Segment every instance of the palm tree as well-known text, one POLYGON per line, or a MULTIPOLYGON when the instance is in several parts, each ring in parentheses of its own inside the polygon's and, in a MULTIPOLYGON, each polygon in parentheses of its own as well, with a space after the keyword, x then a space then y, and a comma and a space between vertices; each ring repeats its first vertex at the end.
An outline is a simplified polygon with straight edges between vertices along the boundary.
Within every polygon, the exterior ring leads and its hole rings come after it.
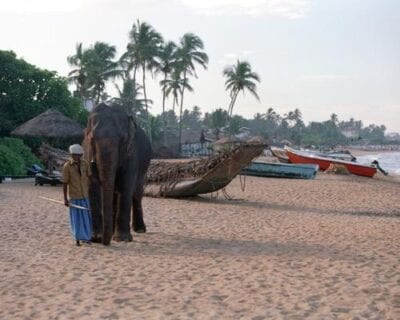
POLYGON ((238 59, 236 65, 234 65, 227 67, 223 70, 223 75, 227 77, 227 79, 225 83, 226 89, 230 91, 230 96, 231 100, 228 109, 228 114, 230 119, 232 116, 233 108, 237 98, 239 92, 247 90, 255 96, 259 100, 256 90, 256 84, 253 80, 260 82, 260 79, 257 73, 252 72, 250 64, 246 61, 240 61, 238 59))
POLYGON ((126 50, 119 59, 118 63, 121 68, 122 72, 121 71, 120 76, 123 80, 130 79, 135 80, 137 65, 136 61, 134 56, 130 50, 131 46, 129 43, 126 50), (132 75, 131 77, 131 73, 132 71, 132 75))
POLYGON ((87 82, 87 74, 84 63, 84 52, 82 47, 82 43, 78 43, 76 46, 76 53, 73 55, 67 57, 67 62, 68 60, 69 65, 76 68, 69 72, 68 77, 68 82, 76 84, 76 95, 83 99, 87 96, 87 87, 86 89, 87 82))
POLYGON ((334 113, 332 113, 330 117, 330 120, 335 127, 336 127, 339 121, 338 119, 338 115, 334 113))
POLYGON ((173 71, 174 64, 176 63, 176 49, 177 47, 175 43, 170 41, 163 45, 161 50, 159 53, 159 61, 158 70, 163 73, 164 77, 160 84, 162 88, 163 95, 162 102, 162 109, 163 129, 164 145, 166 145, 166 129, 165 108, 165 102, 167 94, 166 95, 167 88, 164 84, 166 83, 168 77, 173 71))
POLYGON ((136 83, 136 69, 140 66, 142 70, 142 82, 143 90, 146 112, 146 116, 148 121, 147 132, 151 140, 150 120, 148 112, 148 108, 146 86, 146 70, 152 71, 155 67, 157 63, 157 57, 159 54, 160 49, 163 42, 162 36, 150 25, 144 22, 137 21, 133 26, 129 34, 128 55, 131 56, 131 60, 134 67, 134 72, 133 79, 136 83))
POLYGON ((159 116, 156 116, 150 115, 150 122, 151 136, 153 137, 154 141, 159 141, 161 136, 161 120, 159 116))
POLYGON ((271 106, 263 116, 266 121, 265 126, 265 130, 267 135, 272 137, 276 137, 276 132, 280 124, 281 118, 281 117, 271 106))
POLYGON ((197 36, 191 33, 187 33, 183 35, 180 41, 180 45, 177 50, 177 64, 178 62, 177 70, 182 73, 183 85, 181 92, 180 112, 179 123, 179 150, 181 145, 182 125, 182 116, 184 96, 185 88, 188 88, 188 75, 193 75, 197 77, 195 70, 195 64, 199 64, 201 66, 205 69, 207 68, 208 59, 208 55, 202 51, 204 48, 204 44, 202 40, 197 36))
POLYGON ((276 120, 277 116, 278 116, 275 110, 271 107, 270 106, 264 116, 266 120, 276 120))
POLYGON ((173 104, 172 108, 174 113, 175 113, 175 105, 177 105, 178 104, 179 96, 182 90, 183 80, 179 71, 174 70, 170 75, 170 77, 160 82, 163 92, 164 90, 167 98, 171 93, 173 97, 173 104))
POLYGON ((88 78, 88 82, 91 88, 94 99, 96 104, 99 103, 100 99, 104 92, 105 88, 105 84, 107 80, 115 76, 115 71, 118 65, 117 62, 113 61, 116 53, 116 47, 103 42, 96 42, 92 47, 84 52, 85 64, 87 72, 88 78))
POLYGON ((141 86, 137 84, 134 86, 132 79, 128 79, 123 81, 122 91, 117 84, 115 85, 117 90, 119 94, 119 98, 114 98, 113 100, 118 103, 124 106, 128 114, 135 116, 142 125, 146 121, 145 114, 145 104, 144 99, 140 98, 141 92, 141 86))
POLYGON ((284 114, 285 121, 288 123, 289 127, 293 128, 294 127, 304 127, 304 124, 302 119, 302 115, 301 111, 297 108, 293 111, 290 111, 286 114, 284 114))

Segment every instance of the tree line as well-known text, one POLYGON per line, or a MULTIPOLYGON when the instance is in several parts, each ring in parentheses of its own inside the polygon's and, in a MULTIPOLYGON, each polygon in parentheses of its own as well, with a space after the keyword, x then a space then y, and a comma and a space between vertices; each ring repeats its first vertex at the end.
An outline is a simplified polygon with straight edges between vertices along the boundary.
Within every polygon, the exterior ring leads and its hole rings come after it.
MULTIPOLYGON (((245 130, 253 136, 261 136, 270 144, 282 144, 289 142, 295 145, 302 146, 312 145, 333 147, 337 145, 364 144, 384 144, 389 143, 385 135, 386 127, 382 125, 371 124, 366 126, 359 120, 351 119, 347 121, 339 119, 337 115, 333 113, 328 120, 319 122, 313 121, 306 124, 303 119, 301 110, 297 108, 284 114, 280 114, 272 107, 266 108, 266 113, 256 113, 253 118, 247 119, 239 115, 234 115, 230 118, 227 110, 222 108, 217 108, 211 112, 206 112, 203 114, 198 106, 194 106, 191 110, 184 110, 182 118, 182 126, 184 130, 199 133, 199 139, 202 130, 210 133, 213 139, 218 140, 223 135, 239 135, 245 130)), ((178 119, 172 110, 165 113, 167 120, 167 131, 172 136, 172 132, 177 132, 179 124, 178 119)), ((161 128, 160 124, 162 120, 162 115, 157 115, 154 119, 155 124, 152 128, 154 134, 155 140, 161 141, 161 128)))

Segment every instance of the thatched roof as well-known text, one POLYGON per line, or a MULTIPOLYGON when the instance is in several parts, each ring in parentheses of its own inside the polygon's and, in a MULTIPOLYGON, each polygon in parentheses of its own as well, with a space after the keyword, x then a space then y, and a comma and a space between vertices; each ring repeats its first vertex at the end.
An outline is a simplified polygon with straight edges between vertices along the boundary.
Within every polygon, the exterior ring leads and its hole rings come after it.
POLYGON ((83 128, 80 124, 73 120, 67 117, 60 112, 56 110, 49 109, 43 113, 33 118, 15 129, 11 133, 12 135, 23 136, 31 136, 52 138, 67 137, 83 137, 83 128))

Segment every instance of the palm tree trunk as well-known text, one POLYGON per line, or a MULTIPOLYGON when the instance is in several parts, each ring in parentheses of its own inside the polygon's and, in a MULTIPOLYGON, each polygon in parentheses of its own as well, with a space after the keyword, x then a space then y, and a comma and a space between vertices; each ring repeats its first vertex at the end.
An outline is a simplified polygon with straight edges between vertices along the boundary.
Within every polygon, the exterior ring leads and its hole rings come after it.
MULTIPOLYGON (((136 84, 136 80, 137 66, 138 66, 135 62, 135 66, 133 72, 133 81, 134 87, 136 84)), ((137 88, 133 88, 135 89, 137 88)))
POLYGON ((233 108, 236 101, 236 99, 238 95, 239 91, 237 90, 232 98, 229 108, 228 114, 230 119, 232 116, 233 108))
POLYGON ((147 127, 147 132, 150 142, 152 142, 152 138, 151 131, 150 121, 148 109, 148 105, 146 89, 145 82, 145 63, 142 64, 143 78, 143 90, 145 106, 146 117, 147 127))
POLYGON ((186 79, 186 69, 184 72, 183 83, 183 85, 181 93, 181 101, 180 108, 179 125, 179 152, 181 152, 181 146, 182 128, 182 116, 183 106, 184 94, 186 79))
POLYGON ((175 115, 175 105, 179 102, 176 100, 178 100, 177 96, 174 95, 173 102, 173 112, 175 115))
POLYGON ((228 120, 229 122, 232 107, 233 103, 234 97, 232 96, 229 104, 227 112, 228 114, 228 120))
POLYGON ((228 114, 229 132, 230 138, 233 134, 232 129, 231 127, 232 119, 232 114, 234 105, 239 91, 237 90, 233 96, 230 104, 228 114))
POLYGON ((233 101, 233 97, 232 97, 228 107, 227 114, 228 112, 228 119, 229 121, 231 110, 231 109, 233 101))
MULTIPOLYGON (((167 141, 166 134, 166 127, 165 110, 165 102, 166 94, 165 85, 163 88, 163 98, 162 102, 163 122, 163 130, 164 140, 164 144, 165 146, 167 141)), ((165 71, 164 78, 164 85, 167 78, 167 74, 165 71)))
MULTIPOLYGON (((132 82, 133 88, 132 87, 134 93, 135 91, 136 93, 136 78, 137 68, 137 64, 135 63, 133 71, 133 84, 132 82)), ((132 105, 136 104, 135 103, 134 99, 132 102, 132 105)))

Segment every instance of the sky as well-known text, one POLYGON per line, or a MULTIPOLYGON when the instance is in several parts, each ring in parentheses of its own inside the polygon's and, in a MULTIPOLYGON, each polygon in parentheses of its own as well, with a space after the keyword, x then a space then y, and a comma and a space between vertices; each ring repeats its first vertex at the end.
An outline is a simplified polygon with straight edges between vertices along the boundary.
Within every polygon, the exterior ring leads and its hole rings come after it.
MULTIPOLYGON (((239 60, 247 60, 262 79, 256 89, 260 97, 259 102, 250 94, 240 94, 235 105, 234 112, 248 118, 257 113, 265 113, 270 106, 282 115, 296 108, 302 110, 304 122, 327 120, 332 113, 336 113, 340 120, 348 120, 352 117, 368 125, 372 123, 387 126, 387 132, 400 132, 400 1, 395 0, 122 0, 0 0, 0 50, 11 50, 28 62, 41 68, 55 71, 63 77, 72 69, 67 62, 67 56, 75 54, 76 43, 82 42, 85 49, 99 40, 116 46, 119 58, 126 48, 129 30, 138 19, 147 22, 163 35, 164 39, 176 42, 187 32, 192 32, 202 39, 210 61, 207 70, 197 69, 198 79, 191 78, 190 82, 195 91, 185 95, 185 107, 189 109, 196 105, 204 112, 210 112, 218 108, 228 108, 229 94, 225 91, 223 69, 239 60)), ((149 78, 148 95, 154 102, 150 112, 161 113, 161 93, 158 83, 161 78, 149 78)), ((110 92, 114 92, 113 86, 109 86, 110 92)), ((172 107, 172 98, 167 105, 172 107)))

